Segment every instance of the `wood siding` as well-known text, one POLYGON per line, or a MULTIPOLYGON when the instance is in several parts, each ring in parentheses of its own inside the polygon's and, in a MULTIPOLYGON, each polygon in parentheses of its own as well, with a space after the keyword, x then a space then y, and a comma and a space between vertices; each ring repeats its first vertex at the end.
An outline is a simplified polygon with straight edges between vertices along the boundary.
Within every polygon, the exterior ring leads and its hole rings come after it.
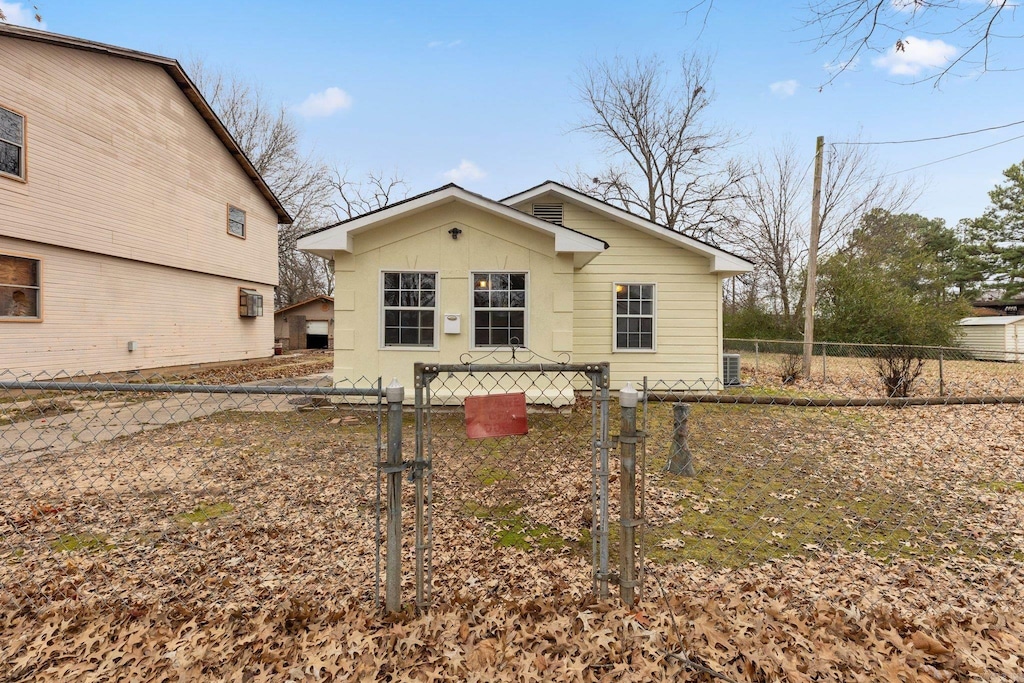
POLYGON ((0 177, 0 251, 33 254, 43 259, 43 321, 33 325, 0 323, 0 369, 34 372, 72 371, 105 372, 265 357, 273 353, 273 287, 277 282, 277 214, 167 73, 158 65, 0 35, 0 102, 26 115, 27 183, 0 177), (254 288, 263 295, 266 311, 261 319, 238 318, 238 287, 254 288), (229 204, 246 210, 246 240, 226 233, 226 208, 229 204), (127 352, 127 341, 138 342, 138 351, 127 352))
POLYGON ((277 284, 276 214, 166 72, 156 65, 9 37, 0 35, 0 100, 26 116, 28 182, 0 177, 0 235, 65 246, 81 250, 272 285, 277 284), (225 207, 228 203, 247 211, 247 238, 242 241, 226 233, 225 207))
POLYGON ((555 255, 554 237, 527 229, 465 204, 451 203, 380 226, 354 237, 354 253, 335 252, 335 326, 334 339, 336 380, 383 376, 386 383, 396 376, 411 394, 414 362, 458 363, 466 351, 482 357, 488 350, 471 351, 472 320, 470 272, 509 271, 527 272, 527 345, 548 359, 572 350, 572 309, 557 305, 558 293, 572 291, 572 254, 555 255), (384 270, 437 272, 439 305, 435 323, 436 348, 382 348, 380 333, 381 299, 380 273, 384 270), (461 333, 444 335, 442 317, 446 314, 461 315, 461 333), (462 232, 456 241, 447 232, 457 226, 462 232))
POLYGON ((268 306, 262 318, 239 318, 237 292, 239 285, 257 290, 268 304, 273 301, 273 289, 269 286, 55 247, 0 238, 0 252, 30 252, 42 260, 42 296, 45 320, 36 324, 0 323, 0 373, 54 373, 58 371, 98 373, 267 357, 272 355, 273 318, 268 306), (138 350, 128 352, 128 341, 137 341, 138 350))
POLYGON ((650 381, 712 382, 721 377, 722 329, 721 306, 721 277, 709 272, 709 262, 706 257, 687 251, 661 239, 595 214, 567 201, 564 207, 564 225, 608 242, 609 248, 576 274, 574 281, 574 361, 604 360, 611 361, 613 388, 620 388, 626 381, 639 382, 646 375, 650 381), (656 287, 656 352, 613 351, 614 311, 614 282, 654 283, 656 287))

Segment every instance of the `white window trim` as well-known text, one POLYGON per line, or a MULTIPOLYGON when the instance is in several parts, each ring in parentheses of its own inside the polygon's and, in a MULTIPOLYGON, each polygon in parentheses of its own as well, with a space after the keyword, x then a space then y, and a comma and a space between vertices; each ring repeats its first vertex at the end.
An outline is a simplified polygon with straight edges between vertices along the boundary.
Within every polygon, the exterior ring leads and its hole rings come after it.
POLYGON ((520 347, 529 349, 530 329, 531 274, 529 270, 520 269, 469 269, 469 312, 470 350, 489 350, 505 347, 501 345, 477 345, 475 341, 476 337, 475 314, 476 310, 474 297, 476 276, 480 274, 525 274, 526 299, 524 309, 524 339, 520 343, 520 347))
MULTIPOLYGON (((28 125, 27 116, 23 113, 0 103, 0 108, 22 118, 22 139, 20 145, 20 175, 12 174, 4 172, 0 172, 0 177, 6 178, 24 183, 27 182, 27 175, 28 155, 27 151, 28 125)), ((8 144, 17 144, 11 142, 8 144)))
POLYGON ((657 283, 653 282, 628 281, 617 281, 612 283, 611 294, 611 310, 612 314, 611 331, 612 353, 633 353, 646 354, 657 353, 658 339, 658 300, 657 283), (628 285, 652 286, 652 303, 653 311, 651 315, 652 321, 652 348, 647 349, 619 348, 617 344, 617 322, 618 318, 617 307, 617 287, 628 285))
POLYGON ((440 271, 428 269, 413 269, 381 268, 379 274, 377 291, 378 297, 378 325, 379 329, 378 350, 385 351, 438 351, 441 333, 440 318, 441 282, 440 271), (432 346, 416 345, 385 345, 384 273, 402 273, 433 274, 435 278, 434 331, 434 342, 432 346))

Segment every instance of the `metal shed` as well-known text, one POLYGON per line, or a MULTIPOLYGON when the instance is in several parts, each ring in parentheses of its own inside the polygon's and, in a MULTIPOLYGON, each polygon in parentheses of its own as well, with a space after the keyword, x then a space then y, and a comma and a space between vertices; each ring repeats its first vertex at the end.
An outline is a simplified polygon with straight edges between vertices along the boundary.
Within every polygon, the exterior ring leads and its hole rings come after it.
POLYGON ((1024 358, 1024 315, 1019 316, 992 316, 964 318, 959 323, 961 330, 961 346, 973 351, 976 359, 1019 362, 1024 358))

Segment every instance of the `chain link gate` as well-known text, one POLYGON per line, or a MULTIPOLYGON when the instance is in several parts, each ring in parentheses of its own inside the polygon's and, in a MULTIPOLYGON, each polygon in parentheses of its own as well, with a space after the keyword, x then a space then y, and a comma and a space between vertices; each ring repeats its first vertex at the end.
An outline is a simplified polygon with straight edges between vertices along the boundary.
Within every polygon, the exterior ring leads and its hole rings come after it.
POLYGON ((416 603, 420 610, 430 605, 434 578, 435 506, 442 513, 446 524, 466 528, 478 527, 496 536, 496 544, 512 548, 558 550, 574 544, 590 545, 593 589, 601 598, 609 595, 609 365, 605 363, 516 363, 514 352, 511 363, 481 364, 443 364, 421 363, 415 364, 415 457, 409 477, 415 487, 415 575, 416 603), (464 415, 467 397, 494 397, 507 394, 523 394, 527 408, 528 433, 494 438, 469 438, 464 415), (589 463, 589 488, 585 477, 589 463))

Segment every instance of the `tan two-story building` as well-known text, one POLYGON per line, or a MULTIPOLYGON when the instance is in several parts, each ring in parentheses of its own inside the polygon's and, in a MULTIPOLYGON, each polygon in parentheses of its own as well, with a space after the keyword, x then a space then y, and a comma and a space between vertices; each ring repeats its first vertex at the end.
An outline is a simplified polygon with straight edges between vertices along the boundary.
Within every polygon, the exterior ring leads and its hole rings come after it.
POLYGON ((273 292, 277 282, 277 224, 290 222, 290 217, 176 60, 7 24, 0 24, 0 376, 123 371, 259 358, 274 354, 273 292))

